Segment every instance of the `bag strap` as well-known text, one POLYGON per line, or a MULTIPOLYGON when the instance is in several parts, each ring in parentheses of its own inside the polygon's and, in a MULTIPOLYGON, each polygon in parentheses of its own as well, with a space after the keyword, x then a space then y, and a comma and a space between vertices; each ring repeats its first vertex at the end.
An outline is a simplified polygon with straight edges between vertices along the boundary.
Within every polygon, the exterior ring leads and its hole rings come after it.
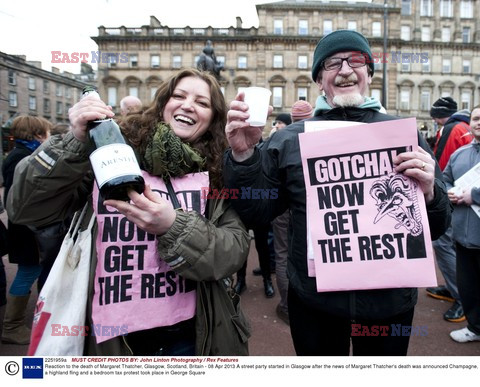
POLYGON ((179 202, 174 189, 170 180, 167 180, 165 183, 172 203, 175 210, 176 209, 180 209, 182 208, 179 202))
POLYGON ((81 211, 76 211, 71 222, 71 224, 68 233, 70 237, 75 239, 78 234, 79 229, 85 217, 85 215, 87 211, 88 205, 88 201, 84 206, 81 211))

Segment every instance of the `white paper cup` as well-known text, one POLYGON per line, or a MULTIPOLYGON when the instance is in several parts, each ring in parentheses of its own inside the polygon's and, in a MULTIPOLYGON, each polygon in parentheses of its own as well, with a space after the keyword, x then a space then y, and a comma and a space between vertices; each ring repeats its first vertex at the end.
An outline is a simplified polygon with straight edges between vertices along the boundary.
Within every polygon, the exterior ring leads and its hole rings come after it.
POLYGON ((249 108, 248 112, 251 116, 245 121, 252 126, 265 126, 268 114, 268 109, 271 95, 271 91, 265 88, 259 87, 249 87, 244 90, 245 96, 244 102, 248 104, 249 108))

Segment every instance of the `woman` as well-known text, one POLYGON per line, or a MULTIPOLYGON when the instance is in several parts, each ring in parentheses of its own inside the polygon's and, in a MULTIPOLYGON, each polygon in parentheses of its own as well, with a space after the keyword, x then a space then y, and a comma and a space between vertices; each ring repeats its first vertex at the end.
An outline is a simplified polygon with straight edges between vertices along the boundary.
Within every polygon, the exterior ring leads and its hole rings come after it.
MULTIPOLYGON (((210 74, 185 68, 161 85, 151 106, 143 113, 129 115, 121 123, 125 136, 137 153, 147 185, 143 196, 130 191, 130 202, 102 200, 95 185, 91 201, 97 220, 95 242, 97 255, 92 263, 92 272, 87 309, 88 325, 94 335, 87 336, 85 354, 100 355, 247 355, 248 328, 228 278, 240 268, 248 255, 249 236, 237 215, 225 200, 202 200, 203 189, 222 187, 221 167, 225 141, 226 106, 219 85, 210 74), (169 198, 178 197, 184 210, 174 210, 169 198), (176 194, 168 195, 167 182, 171 182, 176 194)), ((88 121, 113 116, 112 110, 101 101, 87 96, 70 110, 71 131, 63 139, 50 141, 42 150, 55 160, 51 170, 43 172, 24 163, 15 182, 15 198, 7 206, 8 213, 21 222, 34 216, 38 226, 51 220, 49 214, 39 214, 35 209, 40 200, 29 193, 38 184, 52 186, 51 194, 43 193, 42 203, 56 205, 56 217, 71 212, 72 204, 78 209, 82 202, 76 199, 76 190, 90 186, 85 178, 91 169, 88 160, 88 121)))
MULTIPOLYGON (((9 220, 7 233, 9 262, 18 265, 17 273, 9 290, 7 305, 3 323, 2 342, 13 344, 28 344, 30 340, 30 330, 25 324, 25 314, 32 286, 42 272, 42 267, 39 263, 39 257, 37 245, 33 232, 26 226, 13 223, 9 220)), ((49 136, 52 124, 48 121, 40 117, 28 116, 18 116, 12 122, 11 132, 15 139, 15 147, 8 155, 2 167, 4 183, 4 199, 6 203, 13 181, 15 168, 22 159, 31 155, 49 136)))

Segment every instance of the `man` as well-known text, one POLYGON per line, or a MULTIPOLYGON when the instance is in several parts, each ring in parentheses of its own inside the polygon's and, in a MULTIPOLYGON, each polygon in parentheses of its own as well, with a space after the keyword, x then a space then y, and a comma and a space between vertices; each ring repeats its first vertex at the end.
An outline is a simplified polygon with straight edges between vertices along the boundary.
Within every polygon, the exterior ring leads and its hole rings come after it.
MULTIPOLYGON (((444 170, 453 152, 462 146, 471 142, 472 138, 469 125, 470 117, 470 113, 467 109, 457 112, 457 104, 451 97, 442 97, 435 102, 432 107, 430 113, 431 117, 440 128, 437 133, 436 141, 433 151, 438 162, 440 169, 444 170)), ((452 229, 450 226, 446 233, 433 242, 436 260, 439 267, 445 280, 445 286, 427 288, 426 291, 429 296, 435 298, 453 302, 453 304, 443 315, 444 319, 451 322, 460 322, 465 320, 464 312, 460 300, 457 287, 456 274, 456 257, 454 243, 452 236, 452 229)))
POLYGON ((475 214, 471 208, 473 204, 480 205, 480 187, 472 188, 452 189, 456 181, 474 166, 480 164, 480 105, 472 110, 470 125, 474 140, 469 144, 458 149, 451 157, 444 171, 444 180, 449 190, 448 196, 455 207, 452 220, 453 238, 456 243, 456 268, 458 289, 468 325, 462 329, 453 331, 449 334, 453 340, 462 343, 473 341, 480 341, 480 221, 480 217, 475 214))
MULTIPOLYGON (((272 129, 269 134, 270 136, 274 134, 277 130, 281 130, 291 124, 292 121, 290 115, 286 113, 279 113, 275 118, 272 129)), ((272 230, 271 231, 272 227, 268 226, 268 236, 267 234, 269 249, 271 251, 270 258, 270 269, 271 273, 276 273, 276 256, 273 245, 274 245, 274 238, 272 230)), ((253 268, 252 273, 256 276, 262 275, 261 267, 258 267, 254 269, 253 268)), ((262 147, 264 142, 261 138, 260 145, 262 147)), ((285 321, 285 316, 286 315, 282 314, 281 318, 285 321)), ((277 275, 277 285, 278 283, 278 273, 277 275)))
MULTIPOLYGON (((298 134, 304 132, 304 120, 295 123, 272 136, 260 150, 253 147, 261 135, 261 128, 250 127, 245 121, 248 117, 248 107, 243 101, 243 94, 239 93, 235 101, 231 103, 226 126, 226 133, 231 149, 225 156, 224 175, 227 188, 249 187, 278 190, 278 198, 270 200, 236 200, 233 204, 246 224, 270 220, 289 209, 291 218, 289 232, 288 276, 289 280, 288 303, 290 326, 295 349, 298 355, 349 355, 351 338, 354 355, 407 355, 409 336, 351 336, 353 321, 367 327, 396 324, 411 326, 417 297, 417 289, 390 289, 317 293, 315 279, 308 276, 307 263, 306 192, 298 138, 298 134)), ((364 122, 375 122, 398 119, 379 112, 381 107, 378 101, 366 97, 374 69, 370 46, 364 36, 354 31, 340 30, 326 35, 318 44, 315 51, 312 72, 313 79, 324 94, 317 102, 314 116, 311 120, 342 120, 364 122)), ((399 154, 394 160, 396 170, 416 180, 425 197, 432 239, 436 239, 446 231, 451 218, 451 207, 442 181, 435 178, 435 171, 440 177, 440 171, 431 155, 426 150, 428 146, 423 138, 417 135, 421 146, 418 151, 399 154)), ((342 138, 339 132, 339 141, 349 141, 342 138)))
MULTIPOLYGON (((288 210, 274 219, 272 223, 274 245, 276 265, 276 278, 277 286, 279 291, 280 299, 279 303, 276 308, 276 315, 289 326, 288 301, 287 303, 288 287, 287 267, 288 253, 288 229, 290 218, 290 214, 288 210)), ((307 119, 313 117, 313 108, 310 103, 304 100, 298 100, 292 105, 292 109, 290 114, 291 118, 291 122, 295 122, 307 119)), ((279 121, 278 116, 276 121, 279 121)))
POLYGON ((292 122, 290 114, 285 113, 281 113, 276 116, 274 121, 273 122, 273 126, 271 131, 270 132, 270 136, 278 130, 282 129, 291 124, 292 122))
POLYGON ((122 116, 124 116, 130 113, 134 113, 140 111, 142 108, 142 103, 140 99, 134 96, 125 96, 120 102, 120 111, 122 116))

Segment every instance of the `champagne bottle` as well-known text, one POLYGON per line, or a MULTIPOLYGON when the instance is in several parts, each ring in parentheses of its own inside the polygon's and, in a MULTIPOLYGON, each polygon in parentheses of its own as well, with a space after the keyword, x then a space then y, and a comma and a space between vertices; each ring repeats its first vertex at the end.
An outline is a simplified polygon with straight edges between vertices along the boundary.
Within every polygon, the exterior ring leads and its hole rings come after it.
MULTIPOLYGON (((107 119, 90 121, 87 125, 92 152, 89 157, 101 196, 105 199, 114 199, 118 200, 129 201, 128 192, 131 188, 139 193, 143 193, 145 187, 145 183, 133 149, 125 142, 119 127, 113 119, 107 119)), ((83 97, 89 95, 93 95, 101 99, 95 87, 88 86, 83 89, 83 97)))

